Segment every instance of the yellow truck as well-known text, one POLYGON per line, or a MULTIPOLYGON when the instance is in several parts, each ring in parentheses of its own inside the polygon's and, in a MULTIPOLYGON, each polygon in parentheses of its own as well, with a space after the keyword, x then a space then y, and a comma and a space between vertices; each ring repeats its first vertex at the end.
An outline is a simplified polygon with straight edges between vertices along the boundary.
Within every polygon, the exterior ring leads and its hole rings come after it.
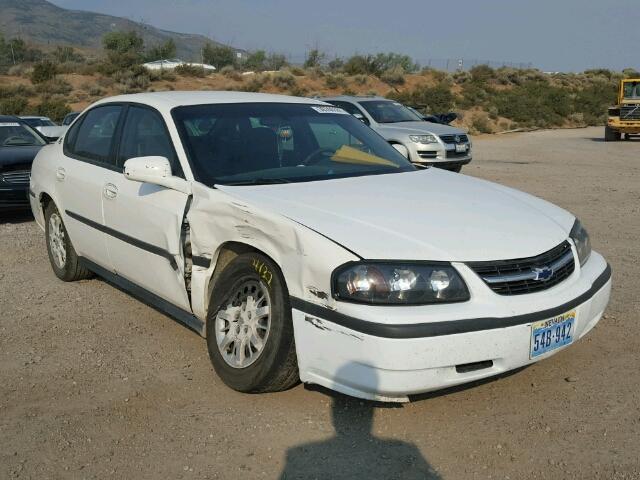
POLYGON ((623 134, 625 139, 628 139, 630 135, 640 134, 640 79, 625 79, 620 82, 617 105, 613 106, 608 109, 608 119, 605 128, 605 141, 617 141, 621 139, 623 134))

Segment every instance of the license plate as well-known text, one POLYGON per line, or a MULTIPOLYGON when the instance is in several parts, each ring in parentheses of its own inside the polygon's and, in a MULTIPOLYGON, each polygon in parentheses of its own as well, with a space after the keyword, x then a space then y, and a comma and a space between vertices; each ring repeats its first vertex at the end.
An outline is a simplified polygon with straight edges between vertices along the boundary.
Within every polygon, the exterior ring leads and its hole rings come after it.
POLYGON ((456 146, 455 144, 455 151, 458 153, 466 152, 467 150, 467 145, 461 145, 457 144, 456 146))
POLYGON ((541 355, 566 345, 572 343, 574 334, 575 327, 576 311, 574 310, 547 320, 537 322, 532 324, 531 329, 530 358, 534 358, 541 355))

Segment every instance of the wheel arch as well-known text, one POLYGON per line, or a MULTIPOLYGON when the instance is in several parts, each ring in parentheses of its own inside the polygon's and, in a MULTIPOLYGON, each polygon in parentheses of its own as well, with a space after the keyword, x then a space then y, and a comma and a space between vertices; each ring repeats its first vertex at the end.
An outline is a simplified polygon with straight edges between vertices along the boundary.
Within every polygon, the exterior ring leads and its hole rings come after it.
POLYGON ((207 281, 207 300, 210 299, 214 289, 221 274, 224 270, 237 256, 248 253, 256 253, 264 256, 276 265, 283 280, 288 293, 288 289, 286 279, 284 275, 282 267, 279 262, 266 252, 253 245, 238 241, 232 240, 227 241, 220 245, 214 257, 215 262, 207 281))

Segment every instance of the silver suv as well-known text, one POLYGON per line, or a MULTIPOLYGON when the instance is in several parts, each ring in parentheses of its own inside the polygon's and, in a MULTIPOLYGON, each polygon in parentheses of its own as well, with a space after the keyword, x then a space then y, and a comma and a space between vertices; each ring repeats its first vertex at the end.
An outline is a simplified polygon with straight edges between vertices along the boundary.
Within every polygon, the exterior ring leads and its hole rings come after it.
POLYGON ((380 97, 342 96, 320 98, 324 101, 339 107, 358 118, 386 139, 390 144, 403 145, 407 149, 410 161, 415 164, 430 165, 458 172, 472 160, 472 143, 466 132, 455 127, 425 121, 417 114, 398 102, 380 97))

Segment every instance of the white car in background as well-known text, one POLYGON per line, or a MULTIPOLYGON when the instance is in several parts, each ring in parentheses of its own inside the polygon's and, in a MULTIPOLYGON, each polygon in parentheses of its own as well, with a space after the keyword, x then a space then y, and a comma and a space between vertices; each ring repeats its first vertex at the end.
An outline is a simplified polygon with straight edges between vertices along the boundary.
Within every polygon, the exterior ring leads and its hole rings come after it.
POLYGON ((461 171, 462 167, 472 161, 472 143, 470 137, 464 130, 448 125, 425 121, 423 117, 411 109, 395 101, 381 97, 363 96, 337 96, 319 98, 343 109, 368 125, 394 146, 401 146, 400 150, 405 152, 412 163, 423 166, 433 166, 457 172, 461 171))
POLYGON ((48 117, 40 116, 21 116, 20 118, 31 127, 37 130, 50 141, 55 140, 64 135, 68 127, 66 126, 59 126, 48 117))
POLYGON ((51 266, 59 278, 69 282, 99 274, 205 336, 213 367, 227 385, 245 393, 283 390, 302 380, 362 398, 403 402, 407 396, 488 377, 544 359, 574 343, 596 325, 609 301, 611 271, 604 258, 591 250, 587 232, 572 214, 540 199, 497 184, 436 169, 417 169, 375 132, 342 109, 311 99, 238 92, 161 92, 107 98, 91 106, 73 124, 63 141, 43 148, 34 162, 30 187, 31 208, 39 225, 44 229, 51 266))

